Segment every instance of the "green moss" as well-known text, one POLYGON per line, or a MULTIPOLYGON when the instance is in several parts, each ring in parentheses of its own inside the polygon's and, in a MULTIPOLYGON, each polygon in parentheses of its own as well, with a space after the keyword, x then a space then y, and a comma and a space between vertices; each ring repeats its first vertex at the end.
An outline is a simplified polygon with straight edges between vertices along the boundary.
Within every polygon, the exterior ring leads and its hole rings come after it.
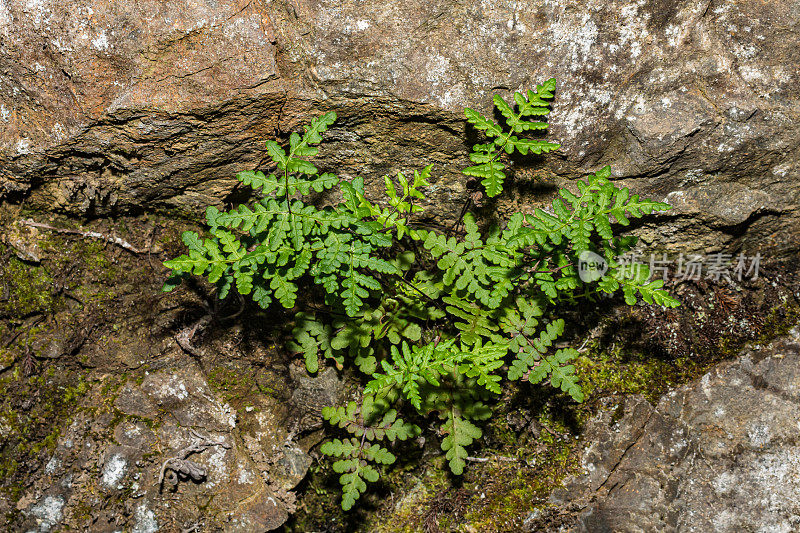
POLYGON ((0 489, 13 499, 18 497, 15 487, 24 482, 26 473, 31 469, 30 462, 39 462, 44 451, 52 452, 55 448, 62 430, 70 424, 80 400, 88 390, 88 385, 82 375, 70 372, 52 373, 46 372, 24 379, 18 365, 14 371, 0 379, 0 391, 2 395, 2 407, 0 411, 0 422, 5 432, 4 445, 0 451, 0 489))
POLYGON ((653 404, 667 391, 697 378, 718 362, 736 357, 747 344, 764 344, 785 333, 800 321, 800 302, 785 290, 756 307, 741 300, 733 313, 728 313, 721 305, 717 314, 710 314, 715 307, 711 298, 715 293, 703 295, 696 307, 686 309, 685 313, 692 313, 687 317, 682 317, 674 324, 680 333, 681 340, 688 339, 688 347, 668 349, 659 355, 636 342, 649 335, 634 322, 628 324, 623 320, 612 325, 616 331, 627 331, 627 338, 619 339, 609 347, 602 347, 596 342, 589 344, 585 356, 575 363, 587 398, 613 394, 642 394, 653 404))
MULTIPOLYGON (((25 263, 12 255, 9 259, 0 263, 0 293, 4 294, 0 301, 0 315, 14 319, 22 318, 38 313, 42 314, 50 312, 54 309, 58 299, 53 295, 53 279, 43 267, 25 263)), ((0 255, 11 255, 4 245, 0 245, 0 255)))
POLYGON ((61 398, 62 403, 69 404, 73 403, 76 399, 82 397, 88 390, 89 386, 84 380, 84 376, 79 376, 77 385, 73 386, 65 387, 62 399, 61 398))
POLYGON ((667 361, 634 351, 616 350, 611 352, 605 351, 592 351, 597 348, 591 345, 587 354, 576 362, 576 367, 581 378, 581 383, 587 397, 615 394, 640 394, 646 397, 649 401, 654 402, 666 391, 699 372, 697 364, 688 358, 671 361, 667 361))
POLYGON ((125 372, 118 376, 112 375, 105 378, 105 380, 100 390, 101 395, 107 404, 113 404, 113 403, 117 396, 119 391, 128 379, 128 373, 125 372))
POLYGON ((95 514, 95 506, 94 506, 82 501, 71 504, 71 513, 74 519, 85 521, 91 521, 95 514))
MULTIPOLYGON (((61 433, 61 427, 56 427, 46 436, 37 442, 33 443, 30 449, 31 453, 35 455, 45 448, 47 450, 52 453, 56 447, 58 438, 61 433)), ((68 418, 67 423, 70 422, 68 418)))
POLYGON ((512 446, 518 441, 518 436, 508 425, 506 421, 503 417, 492 417, 489 421, 488 426, 493 438, 503 444, 503 445, 512 446))
POLYGON ((430 506, 430 502, 453 488, 453 480, 446 462, 442 455, 437 455, 428 462, 421 470, 421 474, 417 473, 420 469, 416 464, 412 463, 407 464, 405 469, 399 468, 391 472, 386 478, 387 485, 392 488, 392 493, 397 492, 404 495, 401 501, 392 509, 389 517, 378 515, 366 529, 383 532, 396 531, 409 532, 418 531, 419 524, 425 520, 425 514, 430 506))
POLYGON ((208 384, 216 391, 222 393, 232 393, 232 391, 243 388, 252 389, 253 383, 251 377, 246 375, 241 375, 234 369, 223 366, 219 366, 212 369, 207 375, 208 384))
POLYGON ((765 319, 759 336, 754 344, 765 344, 777 337, 786 334, 794 327, 800 324, 800 301, 788 298, 782 304, 775 307, 771 310, 765 319))
POLYGON ((257 374, 244 372, 240 369, 226 366, 216 366, 207 375, 207 381, 210 387, 216 392, 228 403, 238 411, 242 411, 256 404, 256 396, 275 396, 277 391, 261 382, 257 374))
POLYGON ((112 263, 107 256, 106 244, 97 240, 88 239, 78 244, 75 248, 80 252, 82 261, 87 269, 98 274, 106 274, 112 267, 112 263))
MULTIPOLYGON (((491 460, 481 466, 473 466, 468 478, 469 484, 473 489, 473 496, 462 523, 468 531, 497 532, 519 530, 525 517, 535 509, 546 507, 548 497, 553 490, 562 486, 562 481, 566 476, 579 470, 578 441, 560 417, 551 415, 551 409, 548 404, 540 411, 537 422, 542 429, 538 439, 521 447, 519 441, 495 450, 482 450, 481 455, 485 457, 519 457, 520 462, 491 460)), ((444 523, 440 518, 440 527, 446 524, 447 516, 444 523)))
POLYGON ((0 369, 5 369, 9 368, 13 365, 16 360, 16 354, 10 350, 0 347, 0 369))
POLYGON ((100 240, 55 234, 39 242, 41 249, 49 256, 46 262, 48 270, 53 277, 62 272, 80 273, 82 279, 75 285, 75 278, 71 277, 61 281, 67 285, 73 296, 85 305, 108 306, 118 303, 121 292, 124 288, 125 282, 134 273, 127 261, 118 261, 112 258, 108 244, 100 240))

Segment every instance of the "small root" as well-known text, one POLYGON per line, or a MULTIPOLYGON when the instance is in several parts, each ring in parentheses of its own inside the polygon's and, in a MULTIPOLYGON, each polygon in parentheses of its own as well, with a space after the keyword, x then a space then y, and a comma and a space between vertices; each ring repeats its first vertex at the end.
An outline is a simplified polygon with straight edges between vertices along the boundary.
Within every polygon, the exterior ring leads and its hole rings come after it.
POLYGON ((59 233, 72 234, 81 236, 87 238, 91 238, 101 240, 121 247, 135 254, 144 254, 149 250, 143 250, 136 247, 130 243, 118 237, 106 235, 98 232, 90 231, 86 231, 64 228, 58 228, 47 224, 36 222, 30 219, 23 219, 20 223, 31 227, 49 230, 59 233))

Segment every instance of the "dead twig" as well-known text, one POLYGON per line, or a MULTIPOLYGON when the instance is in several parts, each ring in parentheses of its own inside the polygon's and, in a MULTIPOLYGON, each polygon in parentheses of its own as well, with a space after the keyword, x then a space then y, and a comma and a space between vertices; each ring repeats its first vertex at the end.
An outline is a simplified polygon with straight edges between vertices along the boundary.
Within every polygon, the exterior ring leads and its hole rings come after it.
POLYGON ((223 440, 213 440, 206 436, 202 436, 195 429, 189 430, 196 441, 179 451, 177 455, 166 459, 162 465, 159 478, 159 490, 162 490, 165 479, 169 482, 172 487, 176 487, 180 479, 192 479, 193 481, 200 482, 204 480, 207 474, 206 469, 199 464, 188 459, 191 455, 201 453, 211 447, 220 446, 226 449, 230 449, 231 445, 223 440))
POLYGON ((148 250, 143 250, 138 248, 121 238, 102 234, 102 233, 91 231, 86 231, 64 228, 58 228, 47 224, 36 222, 30 219, 23 219, 20 223, 31 227, 48 230, 60 233, 79 235, 79 236, 101 240, 117 245, 135 254, 142 254, 148 252, 148 250))
POLYGON ((488 462, 494 460, 505 462, 526 462, 521 458, 501 456, 481 457, 476 457, 466 456, 465 460, 473 462, 477 462, 481 463, 488 462))

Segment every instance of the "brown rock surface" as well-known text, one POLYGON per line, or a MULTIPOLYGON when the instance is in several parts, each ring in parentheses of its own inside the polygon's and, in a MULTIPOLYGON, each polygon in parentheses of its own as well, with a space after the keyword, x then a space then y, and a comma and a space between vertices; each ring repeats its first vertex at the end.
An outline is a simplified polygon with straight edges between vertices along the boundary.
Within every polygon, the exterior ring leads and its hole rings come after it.
MULTIPOLYGON (((644 0, 637 2, 419 2, 299 0, 201 2, 5 0, 0 5, 0 201, 76 217, 97 218, 156 211, 184 215, 240 198, 233 176, 238 170, 268 167, 263 139, 286 136, 314 115, 333 108, 341 117, 325 138, 319 166, 348 178, 363 174, 375 194, 385 173, 436 163, 431 217, 442 221, 459 212, 469 189, 459 170, 474 136, 461 117, 464 105, 488 112, 492 93, 525 89, 551 76, 559 80, 550 136, 564 147, 547 158, 518 161, 510 199, 496 206, 498 211, 540 202, 541 179, 560 185, 606 164, 637 192, 673 203, 676 211, 638 229, 648 243, 690 250, 729 248, 787 256, 800 251, 800 84, 798 79, 800 6, 791 2, 644 0)), ((284 521, 293 503, 289 494, 306 475, 321 407, 340 392, 331 371, 315 380, 297 376, 283 399, 262 396, 233 410, 203 372, 170 341, 177 318, 159 318, 160 338, 142 323, 128 342, 107 323, 94 341, 91 328, 107 314, 87 315, 73 328, 80 333, 47 345, 37 364, 73 353, 83 372, 136 371, 112 402, 103 401, 97 380, 63 432, 53 432, 54 450, 36 450, 46 466, 29 479, 14 499, 0 499, 0 512, 14 512, 24 526, 46 531, 60 524, 140 530, 192 526, 205 498, 213 494, 219 514, 212 525, 245 531, 270 529, 284 521), (181 503, 166 506, 153 485, 164 460, 192 442, 191 428, 231 446, 210 448, 195 458, 208 472, 205 483, 181 482, 181 503), (165 364, 145 374, 144 362, 165 364)), ((797 529, 796 480, 796 353, 761 353, 710 372, 708 378, 665 397, 656 408, 631 398, 620 421, 599 418, 586 438, 599 443, 586 452, 593 470, 572 487, 588 497, 564 502, 581 510, 576 527, 615 529, 649 519, 652 528, 746 530, 748 513, 767 527, 797 529)), ((25 318, 50 300, 19 311, 13 298, 2 307, 25 318)), ((39 262, 39 251, 31 248, 27 261, 39 262)), ((108 270, 115 284, 120 272, 108 270)))
POLYGON ((677 204, 667 227, 642 229, 646 239, 685 248, 736 246, 797 250, 799 232, 797 175, 800 170, 798 122, 798 7, 790 2, 711 1, 700 3, 653 0, 634 3, 586 1, 575 4, 502 2, 487 3, 284 0, 276 2, 83 2, 6 2, 0 10, 1 48, 4 58, 0 84, 0 178, 6 198, 28 200, 30 206, 89 216, 172 208, 196 213, 231 196, 235 171, 264 166, 263 139, 286 133, 322 110, 336 109, 341 117, 322 153, 322 166, 346 177, 363 174, 369 183, 394 170, 436 162, 439 178, 432 195, 439 217, 457 212, 465 194, 465 181, 458 171, 470 138, 460 116, 465 104, 488 110, 492 93, 523 89, 554 75, 560 82, 550 136, 564 144, 558 155, 520 165, 516 176, 525 182, 538 167, 570 179, 607 163, 636 190, 677 204))

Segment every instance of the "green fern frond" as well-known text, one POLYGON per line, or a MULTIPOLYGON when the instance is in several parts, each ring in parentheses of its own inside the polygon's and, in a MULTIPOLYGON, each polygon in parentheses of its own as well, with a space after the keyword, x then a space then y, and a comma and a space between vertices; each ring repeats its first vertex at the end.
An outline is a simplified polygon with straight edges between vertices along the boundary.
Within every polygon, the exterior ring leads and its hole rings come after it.
POLYGON ((485 188, 488 197, 493 197, 499 195, 503 189, 503 183, 507 177, 503 170, 506 168, 504 164, 494 160, 491 160, 480 164, 468 167, 461 171, 466 175, 482 178, 481 183, 485 188))
POLYGON ((446 311, 451 314, 454 319, 459 319, 462 321, 454 321, 453 325, 460 331, 461 339, 465 344, 473 345, 480 341, 481 338, 493 338, 494 334, 499 328, 491 319, 489 314, 482 307, 475 303, 452 295, 441 298, 446 305, 446 311))
POLYGON ((550 376, 552 386, 570 394, 571 397, 577 402, 582 402, 585 397, 575 375, 575 369, 573 365, 564 365, 578 356, 578 352, 573 349, 561 349, 551 356, 545 357, 536 363, 528 378, 531 383, 540 383, 545 377, 550 376))
POLYGON ((446 452, 445 456, 452 472, 457 475, 462 475, 465 464, 465 460, 468 456, 467 447, 482 436, 481 429, 468 420, 462 417, 454 410, 448 412, 446 418, 445 422, 442 427, 442 432, 446 434, 441 444, 441 449, 446 452))
POLYGON ((396 410, 387 410, 381 417, 381 410, 371 397, 365 396, 360 406, 354 402, 350 402, 346 407, 328 407, 323 409, 322 414, 330 423, 346 430, 355 436, 348 439, 334 439, 323 444, 320 451, 324 454, 333 457, 342 458, 333 464, 334 471, 341 473, 340 480, 343 491, 342 508, 347 511, 366 489, 365 481, 376 482, 379 478, 379 471, 369 463, 388 465, 395 463, 396 457, 384 447, 371 441, 387 439, 391 442, 404 440, 418 436, 420 432, 420 428, 397 417, 396 410))
POLYGON ((493 99, 495 106, 505 119, 508 130, 474 110, 469 108, 465 109, 466 120, 480 131, 484 132, 494 143, 474 145, 470 158, 476 165, 465 168, 462 172, 467 175, 482 178, 481 184, 485 187, 487 196, 493 197, 501 194, 506 176, 504 172, 505 165, 497 160, 503 151, 511 155, 515 150, 524 155, 531 153, 540 154, 558 149, 561 145, 536 139, 528 139, 520 138, 512 134, 528 131, 544 130, 549 126, 546 122, 524 119, 523 117, 547 115, 550 111, 548 100, 552 99, 555 88, 555 79, 551 79, 525 95, 516 91, 513 96, 517 112, 499 95, 495 95, 493 99))
MULTIPOLYGON (((667 204, 644 199, 615 183, 607 166, 561 190, 549 205, 527 214, 514 212, 506 222, 483 225, 467 209, 445 234, 420 225, 432 168, 384 177, 385 194, 379 200, 368 200, 364 177, 342 180, 312 163, 323 136, 337 116, 331 111, 290 135, 286 145, 267 140, 266 151, 278 171, 268 175, 256 170, 237 173, 237 180, 254 190, 254 200, 229 209, 207 208, 205 236, 189 231, 182 235, 186 253, 164 263, 172 272, 163 289, 171 290, 191 275, 204 276, 224 299, 234 290, 251 298, 266 310, 271 304, 297 309, 288 349, 303 359, 309 372, 318 372, 321 362, 333 359, 338 370, 352 364, 368 376, 361 400, 322 409, 323 417, 343 435, 322 445, 321 452, 332 457, 343 490, 342 507, 349 510, 385 467, 396 461, 394 446, 421 433, 414 420, 440 419, 441 447, 453 473, 462 474, 469 447, 483 434, 478 423, 492 416, 489 402, 502 393, 504 378, 549 384, 581 402, 584 397, 573 362, 579 353, 569 348, 550 353, 566 325, 553 317, 559 306, 602 293, 621 292, 630 306, 642 302, 670 307, 679 305, 659 280, 651 280, 647 266, 624 264, 621 257, 633 249, 637 238, 614 233, 633 219, 669 209, 667 204), (589 280, 579 277, 579 266, 588 251, 600 255, 609 269, 589 280), (321 206, 316 194, 331 190, 321 206)), ((479 178, 489 197, 499 196, 507 182, 513 154, 542 154, 558 149, 559 144, 527 135, 545 130, 555 87, 552 79, 532 90, 493 99, 500 121, 466 108, 465 119, 487 138, 472 147, 464 174, 479 178)))
POLYGON ((619 265, 612 268, 598 283, 598 288, 603 291, 609 293, 615 292, 621 288, 627 305, 634 305, 638 302, 637 293, 647 304, 654 304, 670 308, 678 307, 681 303, 671 296, 668 291, 662 288, 664 283, 661 279, 649 281, 650 271, 647 265, 638 263, 630 265, 619 265))
POLYGON ((343 492, 341 505, 343 510, 349 510, 367 489, 366 481, 375 482, 379 479, 379 471, 368 462, 387 465, 394 463, 397 458, 386 449, 377 444, 366 446, 355 438, 342 440, 334 439, 323 444, 320 450, 324 455, 343 458, 333 463, 333 470, 341 475, 339 479, 343 492))
POLYGON ((462 374, 470 378, 475 378, 478 385, 483 387, 488 391, 494 394, 501 394, 500 380, 502 376, 492 373, 504 365, 503 357, 508 353, 508 345, 504 344, 495 344, 489 343, 485 345, 473 347, 470 352, 464 352, 467 356, 463 358, 458 367, 458 371, 462 374))
POLYGON ((391 347, 391 363, 385 360, 381 363, 384 373, 376 373, 373 380, 368 383, 365 390, 366 394, 375 394, 388 387, 396 387, 401 390, 404 397, 417 409, 421 409, 420 384, 426 382, 435 386, 439 386, 439 378, 451 371, 460 354, 449 350, 455 341, 449 341, 440 345, 428 344, 422 347, 416 346, 410 347, 406 342, 402 343, 400 349, 396 346, 391 347))
POLYGON ((565 324, 564 319, 556 319, 551 322, 540 332, 538 337, 534 336, 529 336, 521 331, 515 333, 511 346, 517 346, 516 358, 512 363, 508 372, 508 378, 511 380, 517 380, 523 377, 528 371, 532 367, 540 361, 543 355, 558 337, 563 333, 565 324))
POLYGON ((331 326, 323 323, 314 316, 300 311, 295 316, 295 326, 292 331, 294 340, 287 345, 289 349, 302 354, 308 371, 314 374, 318 369, 318 359, 320 355, 326 358, 335 358, 331 344, 333 335, 331 326))
POLYGON ((474 127, 480 131, 483 131, 489 137, 500 137, 503 132, 502 128, 492 120, 484 116, 478 112, 469 108, 465 108, 465 114, 468 122, 474 125, 474 127))

